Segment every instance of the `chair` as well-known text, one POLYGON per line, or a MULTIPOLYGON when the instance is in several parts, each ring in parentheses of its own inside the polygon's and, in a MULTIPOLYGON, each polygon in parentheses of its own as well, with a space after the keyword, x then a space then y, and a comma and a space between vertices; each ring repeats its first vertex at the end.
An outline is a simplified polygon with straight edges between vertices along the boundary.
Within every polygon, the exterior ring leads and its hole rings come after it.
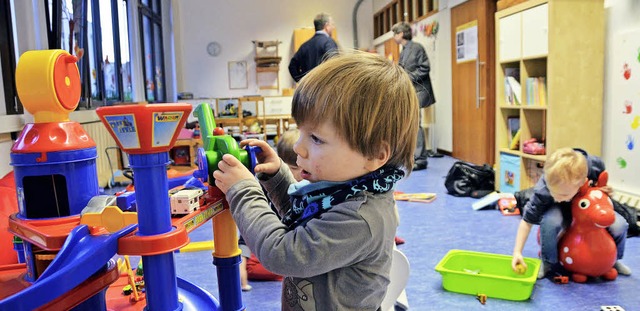
POLYGON ((406 295, 404 292, 409 277, 410 267, 408 259, 401 251, 394 247, 390 275, 390 283, 388 286, 387 292, 381 305, 381 311, 393 311, 395 303, 401 298, 402 301, 400 301, 405 309, 408 308, 408 304, 406 300, 406 295))

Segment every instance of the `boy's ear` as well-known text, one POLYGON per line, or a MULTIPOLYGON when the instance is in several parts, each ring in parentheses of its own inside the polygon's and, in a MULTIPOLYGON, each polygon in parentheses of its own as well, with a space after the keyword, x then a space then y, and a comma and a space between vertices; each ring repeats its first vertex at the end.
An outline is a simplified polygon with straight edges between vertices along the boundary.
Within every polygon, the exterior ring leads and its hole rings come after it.
POLYGON ((390 157, 390 146, 387 142, 383 142, 380 147, 376 154, 368 159, 367 167, 366 167, 369 171, 373 171, 378 169, 383 166, 387 163, 390 157))

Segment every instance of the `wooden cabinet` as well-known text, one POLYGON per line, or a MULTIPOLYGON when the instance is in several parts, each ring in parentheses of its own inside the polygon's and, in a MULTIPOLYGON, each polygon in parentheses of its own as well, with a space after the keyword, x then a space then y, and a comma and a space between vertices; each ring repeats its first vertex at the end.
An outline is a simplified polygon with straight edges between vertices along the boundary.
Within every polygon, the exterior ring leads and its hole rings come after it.
POLYGON ((248 97, 232 98, 220 98, 216 100, 217 111, 219 112, 215 117, 216 126, 224 127, 226 131, 234 136, 240 136, 249 133, 264 133, 264 127, 260 126, 257 132, 253 127, 253 124, 257 122, 260 125, 260 121, 263 117, 263 97, 259 96, 246 96, 248 97), (245 117, 245 111, 247 114, 245 117))
POLYGON ((498 188, 514 189, 504 186, 507 179, 513 177, 521 189, 533 186, 539 177, 547 154, 563 147, 579 147, 594 155, 601 155, 602 129, 604 49, 604 8, 602 0, 530 0, 495 13, 497 45, 496 80, 496 170, 496 184, 498 188), (545 154, 532 154, 522 143, 534 138, 545 144, 545 154), (510 158, 517 166, 514 172, 504 173, 501 169, 501 159, 510 158), (516 132, 514 126, 519 123, 519 143, 512 144, 516 132))

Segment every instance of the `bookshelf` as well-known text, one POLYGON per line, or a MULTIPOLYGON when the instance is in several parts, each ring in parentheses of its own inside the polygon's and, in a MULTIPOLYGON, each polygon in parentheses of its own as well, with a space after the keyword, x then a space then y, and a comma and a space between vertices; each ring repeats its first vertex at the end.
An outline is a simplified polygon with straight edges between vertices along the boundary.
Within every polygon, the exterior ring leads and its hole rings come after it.
MULTIPOLYGON (((579 147, 594 155, 601 155, 602 133, 602 113, 604 54, 604 0, 529 0, 495 13, 496 45, 496 172, 501 172, 501 156, 516 161, 519 186, 517 190, 532 187, 540 177, 547 154, 563 147, 579 147), (544 143, 546 154, 530 154, 524 152, 522 143, 533 138, 544 143), (511 145, 513 137, 510 125, 514 119, 518 119, 520 128, 520 142, 515 146, 511 145), (519 85, 511 88, 514 81, 519 85)), ((496 173, 496 185, 501 185, 502 174, 496 173)))

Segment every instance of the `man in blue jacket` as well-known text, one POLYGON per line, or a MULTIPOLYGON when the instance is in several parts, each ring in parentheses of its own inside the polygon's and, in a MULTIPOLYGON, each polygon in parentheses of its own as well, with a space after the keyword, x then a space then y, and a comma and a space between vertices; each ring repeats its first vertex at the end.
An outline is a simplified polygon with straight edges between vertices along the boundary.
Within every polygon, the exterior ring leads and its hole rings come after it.
POLYGON ((319 13, 314 20, 314 25, 316 32, 313 37, 301 45, 299 49, 294 55, 290 62, 289 71, 294 80, 297 82, 311 70, 321 63, 331 53, 335 53, 338 49, 337 45, 331 36, 335 28, 332 17, 326 13, 319 13))

